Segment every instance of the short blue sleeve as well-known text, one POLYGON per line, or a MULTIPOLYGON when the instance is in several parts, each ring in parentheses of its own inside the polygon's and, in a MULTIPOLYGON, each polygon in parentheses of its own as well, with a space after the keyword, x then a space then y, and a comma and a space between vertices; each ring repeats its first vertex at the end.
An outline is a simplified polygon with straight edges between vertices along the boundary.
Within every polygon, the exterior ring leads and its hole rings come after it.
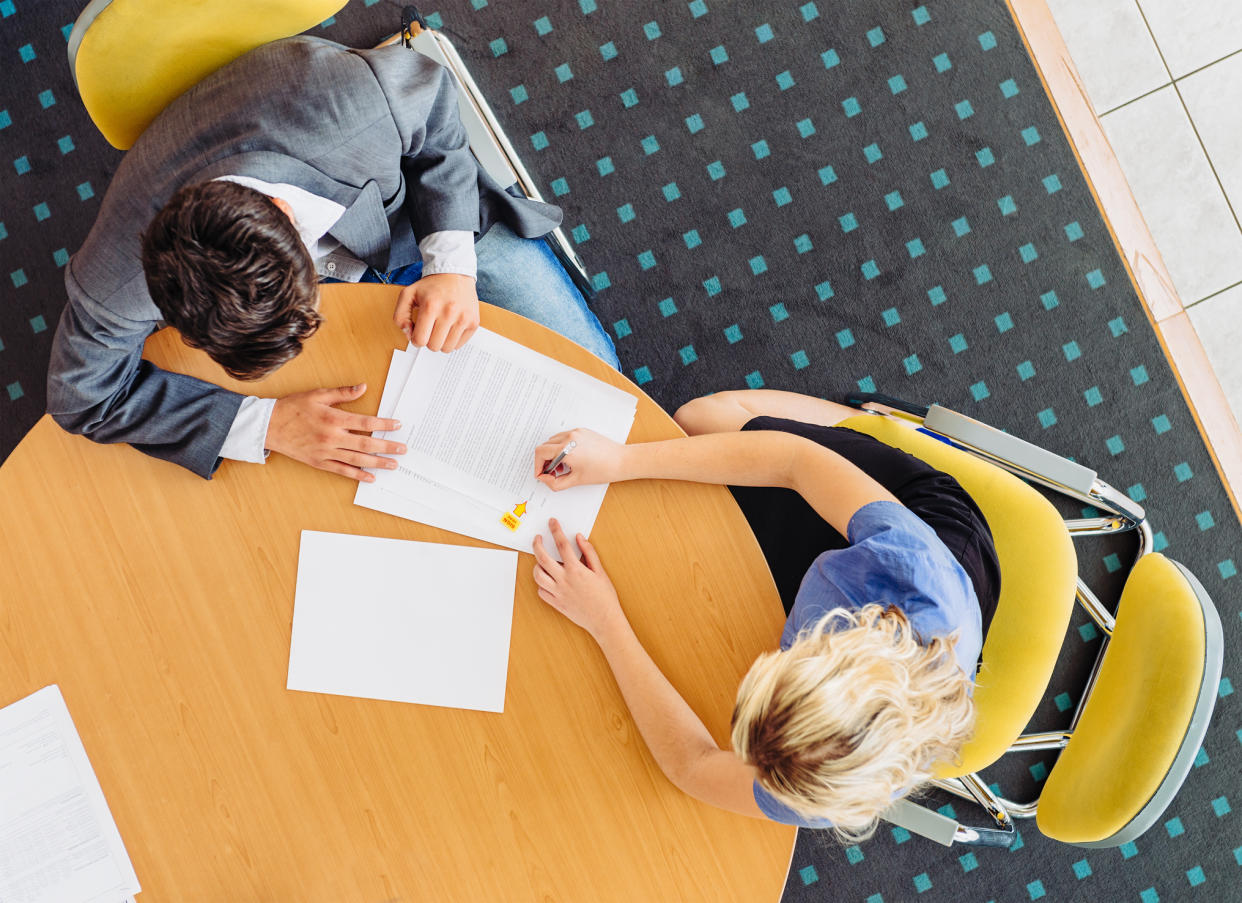
POLYGON ((970 576, 939 539, 934 530, 902 504, 882 501, 865 505, 854 514, 847 527, 849 547, 824 552, 814 560, 803 579, 782 636, 782 648, 787 648, 801 631, 835 608, 859 609, 872 603, 900 608, 924 642, 960 630, 955 654, 964 672, 972 675, 982 647, 982 618, 970 576))
POLYGON ((806 828, 813 828, 820 829, 833 827, 833 823, 829 819, 819 818, 805 818, 778 801, 755 781, 753 785, 753 796, 759 808, 768 819, 781 823, 806 828))
MULTIPOLYGON (((893 605, 902 610, 923 641, 960 631, 954 654, 963 672, 973 675, 982 645, 982 626, 979 606, 970 577, 941 541, 933 529, 902 504, 882 501, 867 504, 854 514, 847 527, 848 547, 824 552, 816 558, 803 579, 782 636, 781 649, 788 649, 800 631, 812 625, 830 611, 839 608, 858 610, 868 604, 893 605)), ((781 803, 755 782, 752 793, 761 811, 772 821, 811 828, 833 827, 827 819, 805 819, 781 803)))

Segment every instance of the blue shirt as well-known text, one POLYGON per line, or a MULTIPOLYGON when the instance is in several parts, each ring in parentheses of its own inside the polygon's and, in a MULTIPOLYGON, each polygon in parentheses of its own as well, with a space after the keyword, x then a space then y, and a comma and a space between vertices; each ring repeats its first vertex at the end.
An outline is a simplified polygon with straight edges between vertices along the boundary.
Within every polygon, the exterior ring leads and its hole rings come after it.
MULTIPOLYGON (((803 579, 783 632, 780 648, 788 649, 800 631, 813 625, 829 611, 839 608, 858 610, 871 603, 900 608, 923 643, 960 629, 954 653, 961 670, 973 677, 982 645, 981 611, 970 577, 929 526, 903 505, 882 500, 864 506, 853 515, 847 529, 848 547, 824 552, 815 559, 803 579)), ((752 794, 766 817, 779 822, 814 828, 832 827, 828 819, 806 819, 776 800, 755 781, 752 794)))

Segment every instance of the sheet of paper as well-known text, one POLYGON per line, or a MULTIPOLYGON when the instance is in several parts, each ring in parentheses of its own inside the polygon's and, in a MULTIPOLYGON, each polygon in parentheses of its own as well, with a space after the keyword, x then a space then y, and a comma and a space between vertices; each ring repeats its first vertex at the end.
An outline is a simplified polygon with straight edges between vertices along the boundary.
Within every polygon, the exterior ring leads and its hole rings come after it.
POLYGON ((7 903, 115 903, 139 892, 140 885, 58 686, 51 685, 0 710, 0 901, 7 903))
MULTIPOLYGON (((472 524, 485 522, 490 517, 491 509, 480 503, 420 474, 411 472, 404 490, 417 498, 399 495, 375 484, 359 483, 354 503, 398 516, 468 535, 472 524)), ((377 417, 390 418, 403 389, 419 349, 411 344, 405 351, 395 349, 378 410, 377 417)))
POLYGON ((395 351, 378 415, 403 420, 400 434, 380 434, 406 443, 412 451, 399 459, 397 471, 377 471, 375 484, 359 484, 354 503, 527 552, 535 535, 542 534, 549 549, 555 549, 546 522, 556 516, 568 532, 589 535, 608 487, 584 486, 553 493, 533 478, 533 448, 558 431, 584 425, 623 443, 633 423, 636 401, 631 395, 486 330, 479 330, 466 348, 447 356, 423 351, 416 359, 395 351), (459 459, 450 450, 472 434, 499 464, 473 451, 459 459), (500 515, 524 501, 528 511, 515 532, 500 524, 500 515), (476 355, 451 371, 447 366, 455 356, 468 354, 477 343, 476 355), (425 431, 419 451, 412 440, 418 430, 425 431))
POLYGON ((309 531, 301 534, 287 689, 498 712, 503 711, 516 572, 517 555, 508 551, 309 531))
MULTIPOLYGON (((591 414, 599 392, 578 373, 567 380, 557 369, 546 365, 556 363, 481 329, 467 346, 449 354, 422 351, 417 357, 393 415, 404 423, 399 435, 409 450, 402 463, 409 470, 450 486, 503 512, 530 499, 541 486, 533 474, 533 448, 554 433, 574 427, 591 414)), ((396 484, 409 475, 396 471, 391 479, 396 484)))

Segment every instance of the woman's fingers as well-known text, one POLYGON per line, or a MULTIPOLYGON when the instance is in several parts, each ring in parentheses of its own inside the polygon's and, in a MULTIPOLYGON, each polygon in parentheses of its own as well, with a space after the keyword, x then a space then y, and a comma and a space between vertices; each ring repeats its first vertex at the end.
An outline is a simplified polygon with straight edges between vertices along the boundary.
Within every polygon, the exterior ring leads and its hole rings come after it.
POLYGON ((559 523, 556 519, 549 519, 549 526, 554 540, 563 562, 567 564, 573 561, 577 560, 578 556, 571 542, 564 532, 559 523))
POLYGON ((556 561, 554 557, 548 553, 543 541, 542 535, 537 535, 532 544, 532 550, 539 566, 549 573, 554 575, 562 569, 562 565, 556 561))
POLYGON ((554 590, 556 586, 556 582, 543 567, 537 565, 533 570, 534 581, 539 588, 547 590, 550 592, 554 590))
POLYGON ((541 475, 547 466, 564 448, 568 441, 570 435, 567 431, 554 435, 536 447, 534 458, 535 475, 541 475))
POLYGON ((577 544, 581 550, 583 559, 587 566, 593 571, 598 572, 602 571, 602 564, 594 547, 590 542, 583 534, 579 533, 576 537, 577 544))

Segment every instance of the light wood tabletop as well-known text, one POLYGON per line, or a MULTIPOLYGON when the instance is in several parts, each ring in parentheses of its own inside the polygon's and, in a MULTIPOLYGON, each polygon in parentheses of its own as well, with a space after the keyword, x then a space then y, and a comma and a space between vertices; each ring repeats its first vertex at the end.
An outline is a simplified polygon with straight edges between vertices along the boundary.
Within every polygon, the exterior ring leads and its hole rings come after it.
MULTIPOLYGON (((530 554, 519 557, 505 708, 497 714, 287 691, 286 684, 299 539, 301 529, 477 545, 478 541, 352 505, 354 482, 274 456, 263 466, 226 462, 211 482, 124 446, 101 446, 65 433, 45 416, 0 469, 0 700, 5 705, 49 684, 59 683, 143 886, 142 902, 265 901, 280 903, 431 901, 774 901, 779 898, 793 846, 795 829, 716 810, 685 796, 665 779, 642 743, 603 658, 588 636, 536 596, 530 554)), ((725 488, 660 481, 611 486, 592 535, 640 639, 720 743, 726 744, 736 686, 756 655, 777 645, 784 618, 774 584, 751 532, 725 488)), ((367 382, 368 392, 348 409, 374 413, 392 349, 405 343, 390 321, 395 287, 334 285, 323 292, 324 325, 298 358, 261 383, 239 384, 167 329, 148 342, 147 356, 162 365, 253 394, 273 396, 310 388, 367 382)), ((576 345, 529 321, 484 305, 483 325, 633 393, 639 402, 630 442, 678 436, 674 422, 632 384, 576 345)))

